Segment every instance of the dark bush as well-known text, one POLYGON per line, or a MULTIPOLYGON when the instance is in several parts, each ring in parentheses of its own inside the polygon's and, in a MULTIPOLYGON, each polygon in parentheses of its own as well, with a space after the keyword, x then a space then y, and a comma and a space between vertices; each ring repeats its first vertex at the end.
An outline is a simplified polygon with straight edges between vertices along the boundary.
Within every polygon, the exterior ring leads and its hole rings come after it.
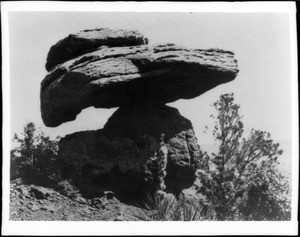
POLYGON ((271 138, 270 134, 266 132, 252 129, 247 138, 243 137, 244 132, 243 125, 239 111, 240 106, 234 103, 233 94, 225 94, 214 104, 217 114, 210 116, 216 120, 213 132, 214 138, 219 144, 219 153, 208 155, 205 151, 202 155, 202 159, 197 174, 201 183, 199 192, 206 197, 205 205, 209 206, 214 209, 218 220, 290 220, 291 216, 290 201, 289 195, 290 189, 287 179, 280 174, 277 169, 278 161, 278 155, 281 155, 283 151, 279 149, 279 143, 275 143, 271 138))
POLYGON ((44 134, 41 130, 37 130, 33 122, 28 122, 24 127, 23 132, 19 135, 15 134, 15 135, 13 140, 18 144, 11 152, 10 178, 13 180, 17 178, 21 178, 25 181, 43 184, 51 184, 56 183, 59 177, 57 165, 58 159, 57 160, 58 143, 59 137, 53 140, 44 134))

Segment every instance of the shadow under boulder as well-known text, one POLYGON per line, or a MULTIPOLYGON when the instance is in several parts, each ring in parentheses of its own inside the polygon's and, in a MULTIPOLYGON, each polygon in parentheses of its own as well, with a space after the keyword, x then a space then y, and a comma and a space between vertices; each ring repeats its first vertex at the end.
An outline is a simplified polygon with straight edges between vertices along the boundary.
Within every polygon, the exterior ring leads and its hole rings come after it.
POLYGON ((155 167, 146 167, 149 162, 155 155, 159 148, 161 134, 165 134, 165 141, 168 151, 168 157, 166 183, 166 191, 178 194, 184 189, 190 187, 193 183, 195 179, 195 170, 197 163, 200 158, 200 150, 190 121, 179 114, 177 109, 164 105, 143 104, 145 105, 134 105, 119 108, 109 119, 104 128, 96 131, 88 131, 80 132, 68 135, 61 139, 59 143, 59 153, 62 163, 62 175, 66 178, 71 178, 87 196, 96 196, 100 193, 106 190, 111 190, 116 194, 117 198, 126 202, 139 201, 145 193, 155 191, 155 184, 156 175, 155 167))

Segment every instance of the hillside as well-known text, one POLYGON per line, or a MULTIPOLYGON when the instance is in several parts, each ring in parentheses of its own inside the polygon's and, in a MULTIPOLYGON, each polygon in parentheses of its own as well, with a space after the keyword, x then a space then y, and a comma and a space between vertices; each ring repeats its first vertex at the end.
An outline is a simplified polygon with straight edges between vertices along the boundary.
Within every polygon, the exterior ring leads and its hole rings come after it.
POLYGON ((11 182, 10 187, 10 220, 17 221, 89 221, 94 220, 109 221, 145 221, 150 219, 146 211, 140 208, 131 205, 127 205, 117 200, 112 192, 106 192, 103 196, 92 199, 86 199, 76 192, 76 188, 72 186, 66 180, 65 185, 65 189, 57 190, 31 184, 24 184, 20 178, 11 182))

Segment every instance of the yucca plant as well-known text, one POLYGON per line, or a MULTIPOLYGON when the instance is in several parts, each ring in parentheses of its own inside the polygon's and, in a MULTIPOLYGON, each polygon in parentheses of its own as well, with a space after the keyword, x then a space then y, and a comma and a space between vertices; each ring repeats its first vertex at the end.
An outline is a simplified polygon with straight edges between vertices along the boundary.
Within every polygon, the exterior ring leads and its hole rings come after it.
POLYGON ((199 207, 195 204, 186 203, 182 201, 177 201, 173 194, 166 194, 162 199, 162 195, 154 195, 154 197, 149 194, 147 194, 145 205, 147 211, 150 216, 151 221, 197 221, 214 220, 211 214, 204 215, 203 208, 199 207))
POLYGON ((150 216, 151 220, 158 221, 167 221, 171 219, 175 210, 175 209, 177 202, 176 198, 171 194, 166 195, 162 199, 162 195, 155 195, 153 196, 147 193, 146 198, 145 205, 146 209, 150 214, 150 216))
POLYGON ((208 217, 203 215, 203 211, 202 213, 203 208, 200 208, 193 204, 182 203, 181 205, 179 204, 178 203, 173 214, 173 220, 178 221, 203 221, 208 219, 208 217))

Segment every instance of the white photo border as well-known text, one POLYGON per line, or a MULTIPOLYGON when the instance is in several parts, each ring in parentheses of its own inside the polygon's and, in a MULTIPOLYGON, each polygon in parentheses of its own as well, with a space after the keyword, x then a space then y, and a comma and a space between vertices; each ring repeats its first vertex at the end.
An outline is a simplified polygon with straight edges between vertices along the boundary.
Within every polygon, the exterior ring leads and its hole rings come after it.
POLYGON ((2 212, 2 234, 5 235, 293 235, 298 234, 297 219, 298 201, 299 159, 299 141, 298 94, 296 20, 296 8, 294 2, 212 2, 208 3, 198 2, 89 2, 52 2, 48 1, 44 2, 38 1, 19 2, 1 2, 2 38, 2 83, 3 105, 3 122, 2 126, 3 130, 3 168, 2 185, 3 189, 2 200, 3 211, 2 212), (289 13, 290 17, 291 61, 291 73, 292 91, 291 95, 292 113, 292 152, 293 156, 292 177, 292 220, 283 222, 228 222, 215 222, 211 221, 197 222, 110 222, 94 221, 90 222, 28 221, 9 221, 9 169, 10 143, 9 139, 10 135, 10 87, 9 66, 8 13, 14 11, 62 11, 85 12, 176 12, 227 12, 232 13, 236 12, 243 13, 257 12, 289 13))

